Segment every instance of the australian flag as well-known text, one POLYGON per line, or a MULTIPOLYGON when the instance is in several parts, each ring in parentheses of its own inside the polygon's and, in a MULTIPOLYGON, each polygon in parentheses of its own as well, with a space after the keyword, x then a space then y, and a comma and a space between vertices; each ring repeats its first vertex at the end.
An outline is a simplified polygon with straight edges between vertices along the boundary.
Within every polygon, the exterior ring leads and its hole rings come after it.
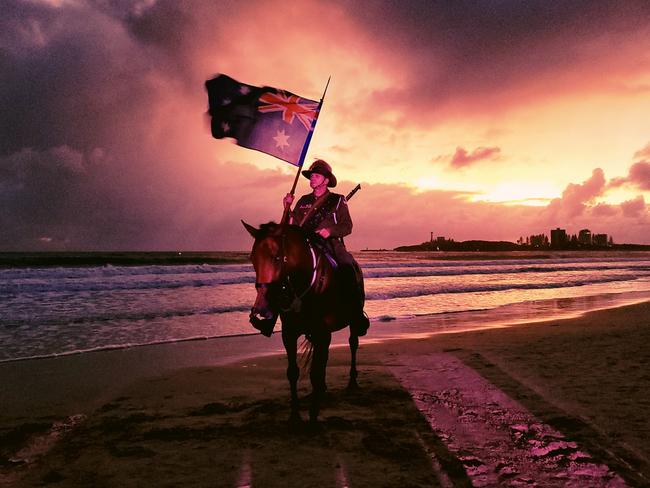
POLYGON ((301 153, 320 111, 319 103, 298 96, 286 91, 269 87, 257 87, 239 82, 225 75, 220 75, 205 82, 208 94, 209 108, 208 112, 211 117, 211 130, 213 137, 219 139, 229 137, 234 138, 238 145, 266 153, 295 165, 301 165, 301 153))

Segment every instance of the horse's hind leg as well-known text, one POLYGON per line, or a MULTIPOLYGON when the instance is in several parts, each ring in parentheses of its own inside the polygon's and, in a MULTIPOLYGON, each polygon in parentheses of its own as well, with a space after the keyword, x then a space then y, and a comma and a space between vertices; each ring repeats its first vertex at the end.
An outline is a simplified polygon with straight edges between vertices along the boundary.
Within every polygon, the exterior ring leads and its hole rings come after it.
POLYGON ((321 401, 326 389, 326 368, 328 360, 329 348, 332 334, 328 333, 318 337, 312 337, 313 345, 313 355, 311 367, 310 376, 312 387, 312 396, 310 408, 310 422, 316 422, 319 414, 321 401))
POLYGON ((351 355, 351 360, 349 381, 347 386, 348 390, 352 390, 358 388, 357 378, 358 374, 356 364, 357 355, 357 351, 359 346, 359 339, 357 335, 353 332, 351 332, 349 338, 349 343, 351 355))
POLYGON ((291 397, 291 408, 290 421, 295 421, 300 420, 299 407, 299 401, 297 391, 297 384, 299 376, 299 368, 297 362, 297 336, 288 334, 283 331, 282 337, 287 356, 288 363, 287 372, 287 377, 290 385, 291 397))

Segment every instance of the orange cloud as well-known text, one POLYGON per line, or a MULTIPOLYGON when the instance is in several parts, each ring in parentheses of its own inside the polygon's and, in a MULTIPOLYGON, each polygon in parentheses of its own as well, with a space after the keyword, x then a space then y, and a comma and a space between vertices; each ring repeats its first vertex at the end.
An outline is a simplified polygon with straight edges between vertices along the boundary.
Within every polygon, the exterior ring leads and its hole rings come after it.
POLYGON ((650 159, 650 143, 648 143, 644 148, 640 150, 635 152, 634 157, 636 159, 650 159))
POLYGON ((645 214, 646 208, 644 197, 640 195, 635 198, 621 203, 620 205, 623 213, 626 217, 635 218, 640 217, 645 214))
POLYGON ((481 160, 493 160, 497 158, 501 151, 499 147, 478 147, 469 154, 465 148, 457 147, 456 151, 452 158, 451 157, 450 165, 455 168, 460 168, 469 166, 481 160))
POLYGON ((632 165, 629 171, 628 181, 632 184, 643 190, 650 190, 650 162, 642 161, 636 163, 632 165))
POLYGON ((591 212, 594 216, 599 217, 603 217, 617 215, 618 211, 615 206, 601 202, 592 207, 591 212))
POLYGON ((609 186, 614 188, 627 185, 643 190, 650 190, 650 162, 644 161, 635 162, 629 169, 627 177, 620 177, 614 178, 609 182, 609 186))
POLYGON ((587 204, 592 202, 597 197, 603 194, 606 187, 606 182, 603 170, 599 168, 593 170, 591 177, 580 184, 570 183, 562 193, 562 197, 552 200, 547 209, 552 214, 562 213, 570 217, 574 217, 582 214, 587 207, 587 204))

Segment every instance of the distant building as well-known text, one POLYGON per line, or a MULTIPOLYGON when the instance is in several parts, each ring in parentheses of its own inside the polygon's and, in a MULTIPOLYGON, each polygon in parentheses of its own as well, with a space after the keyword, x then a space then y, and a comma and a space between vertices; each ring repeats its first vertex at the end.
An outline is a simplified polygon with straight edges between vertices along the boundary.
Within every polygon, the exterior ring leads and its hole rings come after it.
POLYGON ((608 235, 606 234, 594 234, 592 238, 592 244, 595 246, 599 246, 604 247, 608 245, 608 235))
POLYGON ((439 244, 444 244, 445 242, 445 237, 443 236, 439 236, 436 238, 436 242, 439 244))
POLYGON ((565 229, 555 228, 557 229, 551 230, 551 247, 562 247, 566 245, 568 241, 566 231, 565 229))
POLYGON ((583 229, 579 231, 578 238, 578 242, 583 245, 591 245, 592 243, 592 238, 591 231, 588 229, 583 229))

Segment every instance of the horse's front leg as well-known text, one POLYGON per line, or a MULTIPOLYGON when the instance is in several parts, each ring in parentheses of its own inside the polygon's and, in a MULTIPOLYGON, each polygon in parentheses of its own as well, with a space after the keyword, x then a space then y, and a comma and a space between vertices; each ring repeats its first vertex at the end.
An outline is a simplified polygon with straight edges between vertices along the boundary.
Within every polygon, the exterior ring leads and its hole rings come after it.
POLYGON ((298 337, 295 333, 287 332, 283 327, 282 334, 283 343, 287 354, 288 365, 287 370, 287 377, 290 385, 291 397, 291 408, 290 421, 296 421, 300 420, 299 407, 299 401, 297 391, 297 385, 299 377, 299 368, 297 362, 297 341, 298 337))
POLYGON ((358 388, 358 384, 357 379, 358 374, 356 364, 357 355, 357 351, 359 346, 359 337, 351 330, 349 338, 349 343, 351 355, 351 360, 349 381, 347 386, 348 390, 352 390, 358 388))
POLYGON ((321 401, 326 389, 326 368, 328 360, 329 348, 331 341, 331 333, 327 332, 321 334, 312 336, 313 354, 310 374, 310 378, 312 386, 312 399, 310 407, 310 421, 314 423, 316 422, 319 414, 321 401))

